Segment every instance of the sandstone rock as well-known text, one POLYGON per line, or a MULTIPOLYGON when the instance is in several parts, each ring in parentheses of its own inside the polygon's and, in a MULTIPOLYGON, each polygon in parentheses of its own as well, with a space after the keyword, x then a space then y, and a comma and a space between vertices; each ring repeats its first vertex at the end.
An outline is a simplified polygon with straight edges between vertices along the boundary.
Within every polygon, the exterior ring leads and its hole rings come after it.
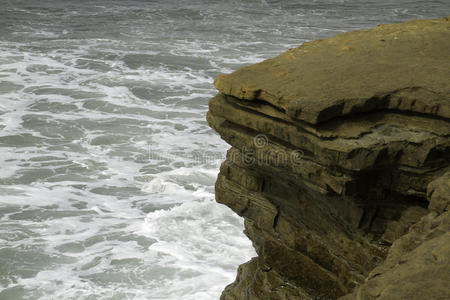
POLYGON ((428 294, 438 299, 450 291, 443 278, 450 278, 448 205, 450 196, 450 172, 445 173, 450 161, 450 24, 447 18, 378 26, 374 29, 351 32, 327 39, 306 43, 275 58, 219 77, 215 83, 220 93, 211 100, 207 117, 209 124, 232 146, 221 168, 216 184, 216 200, 228 206, 245 219, 245 232, 252 241, 258 257, 240 267, 236 281, 225 289, 221 299, 379 299, 421 299, 428 294), (433 292, 425 295, 425 286, 431 287, 433 292))
POLYGON ((450 171, 441 177, 429 184, 428 189, 430 203, 429 207, 431 212, 411 227, 409 232, 395 241, 391 247, 384 263, 371 271, 364 284, 358 287, 354 293, 341 298, 342 300, 349 299, 387 299, 450 299, 450 289, 448 285, 450 276, 450 212, 446 209, 450 203, 450 171))
POLYGON ((450 75, 450 24, 448 17, 434 20, 411 21, 402 24, 380 25, 373 29, 349 32, 327 39, 308 42, 277 57, 249 67, 243 68, 229 75, 220 75, 215 82, 215 86, 221 93, 234 96, 241 99, 265 101, 287 113, 290 117, 315 124, 340 116, 383 109, 416 112, 438 117, 450 118, 450 104, 448 79, 450 75))

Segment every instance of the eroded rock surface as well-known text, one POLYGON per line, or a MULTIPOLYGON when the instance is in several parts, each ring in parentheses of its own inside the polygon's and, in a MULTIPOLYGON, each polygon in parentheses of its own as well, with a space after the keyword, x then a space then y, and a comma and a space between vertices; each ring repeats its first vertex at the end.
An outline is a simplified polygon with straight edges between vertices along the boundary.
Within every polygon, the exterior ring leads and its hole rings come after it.
POLYGON ((340 300, 361 299, 449 299, 450 295, 449 279, 450 267, 450 213, 448 209, 450 202, 450 172, 447 173, 430 183, 428 187, 429 213, 417 223, 410 227, 409 232, 395 241, 389 250, 386 260, 379 266, 372 270, 364 283, 356 289, 354 293, 344 297, 340 300))
POLYGON ((211 100, 207 121, 231 146, 216 183, 216 200, 228 206, 245 219, 245 232, 252 241, 258 256, 240 267, 236 281, 225 289, 221 299, 355 299, 450 299, 450 289, 447 283, 450 276, 450 242, 448 205, 449 201, 450 121, 450 21, 446 18, 377 26, 373 29, 346 33, 327 39, 306 43, 277 57, 217 78, 215 84, 220 93, 211 100), (423 297, 424 293, 436 298, 423 297))
POLYGON ((340 116, 381 109, 408 111, 448 118, 450 117, 450 104, 448 80, 450 76, 450 55, 449 22, 447 18, 424 21, 412 21, 401 24, 379 25, 373 29, 349 32, 327 39, 308 42, 277 57, 239 70, 229 75, 218 76, 214 84, 221 93, 248 100, 261 100, 269 103, 287 113, 292 118, 315 124, 340 116))

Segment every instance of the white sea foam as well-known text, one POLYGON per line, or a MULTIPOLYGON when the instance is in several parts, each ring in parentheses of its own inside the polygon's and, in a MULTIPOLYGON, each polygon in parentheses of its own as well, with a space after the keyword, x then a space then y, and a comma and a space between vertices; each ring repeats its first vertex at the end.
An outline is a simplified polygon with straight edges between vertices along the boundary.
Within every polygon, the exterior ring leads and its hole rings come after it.
POLYGON ((217 299, 222 287, 233 280, 237 266, 253 254, 249 242, 242 234, 242 222, 229 210, 214 203, 212 193, 219 160, 223 158, 226 147, 217 136, 213 136, 203 120, 206 103, 198 108, 176 107, 155 101, 148 102, 136 97, 127 86, 104 86, 101 81, 148 82, 150 87, 164 85, 169 91, 174 90, 178 94, 164 98, 178 102, 209 98, 214 92, 204 86, 212 81, 211 77, 192 70, 172 71, 164 67, 151 70, 143 69, 128 71, 119 63, 114 65, 118 70, 101 73, 74 68, 73 63, 79 53, 68 53, 61 57, 36 55, 29 52, 16 62, 2 65, 0 71, 7 79, 24 86, 2 96, 2 137, 27 134, 39 140, 28 142, 19 138, 20 147, 2 147, 1 180, 17 181, 12 187, 1 187, 0 209, 13 204, 19 207, 1 217, 8 231, 0 231, 0 237, 8 249, 31 247, 30 254, 40 258, 48 265, 42 265, 29 258, 21 258, 30 266, 33 277, 16 276, 5 288, 24 288, 31 294, 38 291, 43 299, 84 297, 89 295, 101 299, 116 297, 135 299, 217 299), (54 134, 64 140, 64 125, 81 130, 79 137, 66 141, 77 147, 75 151, 57 147, 60 142, 50 138, 54 134), (205 140, 219 150, 212 148, 215 165, 204 155, 205 140), (10 240, 11 229, 21 237, 26 231, 28 236, 17 240, 10 240), (117 136, 124 129, 124 142, 117 141, 117 136), (152 116, 157 112, 167 113, 166 117, 152 116), (180 117, 168 117, 172 113, 183 113, 180 117), (125 129, 121 122, 129 123, 130 131, 125 129), (152 151, 158 151, 159 158, 153 157, 152 151), (85 93, 85 99, 78 97, 79 93, 85 93), (196 151, 200 153, 200 157, 191 155, 196 151), (146 216, 145 210, 155 211, 146 216), (108 140, 110 134, 116 136, 108 140), (91 92, 95 97, 89 98, 91 92))
MULTIPOLYGON (((235 276, 234 265, 253 255, 253 251, 247 248, 247 240, 240 233, 236 225, 242 222, 226 208, 216 204, 210 199, 187 202, 168 211, 158 211, 148 214, 146 221, 146 229, 149 235, 156 239, 155 243, 150 246, 150 250, 156 252, 172 262, 176 265, 181 267, 181 273, 189 274, 191 272, 198 274, 197 278, 180 275, 180 281, 174 286, 157 290, 155 296, 176 298, 184 295, 179 293, 189 288, 193 293, 188 299, 209 299, 202 297, 215 295, 211 292, 205 291, 203 287, 204 283, 209 281, 218 284, 222 282, 232 282, 235 276)), ((214 293, 221 291, 217 289, 214 293)))

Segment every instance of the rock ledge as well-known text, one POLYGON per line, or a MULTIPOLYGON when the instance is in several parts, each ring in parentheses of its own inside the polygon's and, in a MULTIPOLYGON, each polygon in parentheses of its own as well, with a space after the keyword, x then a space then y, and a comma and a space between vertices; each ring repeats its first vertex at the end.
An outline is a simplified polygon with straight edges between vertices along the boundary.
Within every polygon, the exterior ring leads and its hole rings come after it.
POLYGON ((206 120, 232 146, 221 168, 216 184, 216 200, 228 206, 245 219, 245 232, 252 241, 258 256, 240 267, 236 281, 225 289, 220 299, 450 299, 450 290, 446 278, 450 277, 450 128, 450 24, 447 18, 378 26, 373 29, 350 32, 327 39, 308 42, 277 57, 217 78, 214 84, 220 93, 211 100, 206 120))

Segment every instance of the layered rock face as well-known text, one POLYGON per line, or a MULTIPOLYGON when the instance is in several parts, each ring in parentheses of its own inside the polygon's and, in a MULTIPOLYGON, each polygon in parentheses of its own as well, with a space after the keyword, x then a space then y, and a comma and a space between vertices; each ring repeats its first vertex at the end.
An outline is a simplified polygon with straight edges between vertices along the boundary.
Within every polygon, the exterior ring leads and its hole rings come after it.
POLYGON ((216 200, 228 206, 245 219, 245 232, 252 241, 258 257, 240 266, 236 281, 224 290, 221 299, 386 299, 449 299, 450 257, 450 216, 448 210, 450 199, 450 25, 448 18, 378 26, 374 29, 350 32, 327 39, 308 42, 277 57, 217 78, 214 84, 220 93, 211 100, 207 119, 210 125, 232 146, 220 170, 216 185, 216 200))

